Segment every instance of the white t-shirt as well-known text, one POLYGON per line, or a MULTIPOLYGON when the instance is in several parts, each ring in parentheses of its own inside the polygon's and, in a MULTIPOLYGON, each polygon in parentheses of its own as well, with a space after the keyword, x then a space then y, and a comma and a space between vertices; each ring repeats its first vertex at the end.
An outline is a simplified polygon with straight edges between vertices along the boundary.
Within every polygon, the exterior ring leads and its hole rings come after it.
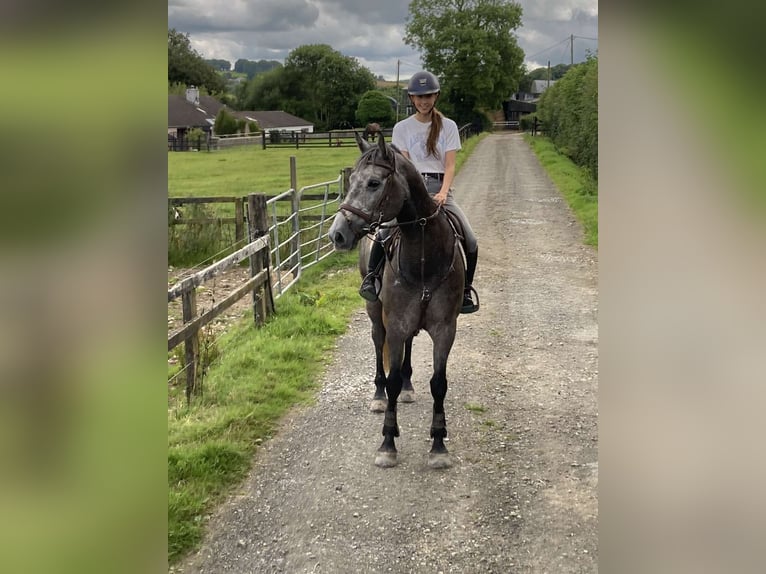
POLYGON ((454 121, 446 117, 442 117, 442 126, 437 144, 438 158, 428 154, 426 147, 431 122, 423 123, 417 120, 414 114, 394 125, 392 136, 392 143, 401 150, 409 153, 410 159, 421 173, 445 173, 444 160, 447 151, 460 150, 462 146, 457 125, 454 121))

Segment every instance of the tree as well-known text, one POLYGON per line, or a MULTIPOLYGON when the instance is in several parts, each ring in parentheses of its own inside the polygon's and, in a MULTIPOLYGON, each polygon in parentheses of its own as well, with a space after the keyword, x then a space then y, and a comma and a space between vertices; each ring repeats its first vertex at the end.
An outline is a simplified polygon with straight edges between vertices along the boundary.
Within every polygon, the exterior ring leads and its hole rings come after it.
POLYGON ((330 129, 353 123, 358 102, 362 94, 375 88, 375 80, 372 73, 354 58, 346 56, 324 44, 302 46, 292 51, 285 60, 285 67, 295 85, 300 85, 305 102, 311 109, 311 119, 320 125, 330 129))
POLYGON ((284 68, 280 67, 268 72, 257 75, 251 80, 241 85, 238 104, 240 109, 259 110, 282 110, 296 113, 284 103, 288 96, 289 89, 284 68))
MULTIPOLYGON (((547 67, 539 67, 525 74, 519 85, 519 91, 530 92, 533 80, 547 80, 548 78, 549 71, 547 67)), ((571 67, 569 64, 558 64, 550 68, 550 79, 553 81, 562 78, 571 67)))
POLYGON ((373 122, 385 125, 394 123, 395 115, 391 100, 379 90, 372 90, 364 93, 359 101, 359 104, 356 111, 356 118, 360 125, 365 125, 373 122))
POLYGON ((473 121, 482 109, 495 110, 518 89, 518 84, 524 73, 523 64, 524 53, 516 42, 514 31, 521 26, 522 7, 517 3, 498 0, 411 0, 409 10, 409 15, 404 42, 421 51, 425 68, 440 77, 443 92, 457 122, 473 121))
POLYGON ((345 56, 326 45, 304 45, 293 50, 286 59, 284 66, 256 76, 248 82, 240 94, 240 105, 241 109, 270 110, 280 109, 314 123, 321 130, 353 125, 359 100, 364 93, 375 88, 374 76, 369 70, 361 66, 355 58, 345 56))
POLYGON ((228 60, 220 59, 206 59, 205 62, 213 68, 220 71, 225 72, 229 72, 231 69, 231 64, 228 60))
POLYGON ((184 34, 173 29, 168 29, 168 85, 179 83, 188 86, 204 87, 211 94, 223 93, 225 86, 221 77, 191 46, 188 34, 184 34))
POLYGON ((248 80, 259 74, 261 74, 282 66, 281 62, 274 60, 263 60, 253 61, 245 59, 237 59, 234 65, 234 71, 240 73, 246 73, 248 80))
POLYGON ((238 130, 238 120, 224 108, 221 108, 216 117, 214 125, 214 130, 217 135, 221 135, 236 134, 238 130))

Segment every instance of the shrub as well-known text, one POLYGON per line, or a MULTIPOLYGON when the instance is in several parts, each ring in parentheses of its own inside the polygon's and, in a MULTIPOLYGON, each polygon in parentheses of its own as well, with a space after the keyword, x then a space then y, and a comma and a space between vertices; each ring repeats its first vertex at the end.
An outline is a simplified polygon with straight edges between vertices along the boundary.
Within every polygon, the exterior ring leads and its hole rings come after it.
POLYGON ((214 126, 215 133, 219 135, 224 135, 235 134, 238 129, 237 119, 224 108, 222 108, 217 115, 214 126))
POLYGON ((201 150, 207 145, 207 135, 205 131, 199 128, 193 128, 188 132, 186 137, 188 149, 192 149, 201 150))
POLYGON ((168 265, 181 267, 196 265, 218 253, 227 246, 231 245, 231 240, 227 235, 222 224, 214 221, 174 225, 173 221, 179 218, 192 220, 213 219, 215 215, 211 208, 203 204, 188 204, 176 210, 168 206, 168 221, 169 225, 168 238, 168 265))
POLYGON ((547 132, 558 150, 569 157, 578 165, 587 169, 595 179, 598 175, 598 59, 592 56, 586 62, 572 67, 560 80, 543 94, 538 105, 537 111, 539 118, 545 122, 547 132))

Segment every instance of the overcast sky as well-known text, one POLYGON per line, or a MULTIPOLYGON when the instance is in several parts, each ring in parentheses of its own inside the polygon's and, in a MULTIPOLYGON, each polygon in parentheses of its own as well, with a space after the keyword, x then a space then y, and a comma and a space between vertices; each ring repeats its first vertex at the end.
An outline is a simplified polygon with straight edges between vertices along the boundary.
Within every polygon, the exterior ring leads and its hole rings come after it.
MULTIPOLYGON (((344 55, 356 58, 375 75, 396 80, 398 61, 400 78, 407 78, 422 68, 419 54, 402 42, 408 13, 409 0, 168 0, 168 27, 188 34, 193 48, 207 59, 226 59, 233 64, 238 59, 283 61, 290 51, 305 44, 327 44, 344 55)), ((518 0, 523 9, 522 25, 516 32, 518 44, 526 54, 525 62, 530 69, 562 63, 570 63, 570 36, 574 35, 574 62, 583 61, 588 53, 597 53, 598 41, 598 0, 518 0)))

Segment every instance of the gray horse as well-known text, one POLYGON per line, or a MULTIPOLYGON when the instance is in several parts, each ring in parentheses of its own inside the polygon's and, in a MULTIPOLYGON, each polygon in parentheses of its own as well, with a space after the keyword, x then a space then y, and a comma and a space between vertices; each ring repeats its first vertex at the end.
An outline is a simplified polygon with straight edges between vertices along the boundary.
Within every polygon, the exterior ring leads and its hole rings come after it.
MULTIPOLYGON (((371 320, 378 372, 376 376, 376 400, 387 398, 383 429, 383 442, 378 451, 375 462, 380 468, 397 465, 395 438, 399 436, 397 417, 397 401, 402 390, 403 378, 410 375, 409 355, 413 338, 423 328, 433 341, 433 372, 430 383, 433 400, 433 417, 430 431, 433 441, 428 463, 431 468, 447 468, 452 464, 443 440, 447 436, 444 403, 447 390, 446 365, 455 338, 457 318, 461 308, 465 274, 459 236, 444 210, 438 208, 429 195, 421 175, 412 163, 392 146, 387 145, 381 133, 376 144, 367 143, 357 134, 357 141, 362 153, 351 172, 349 190, 327 234, 337 250, 351 250, 363 238, 381 228, 392 228, 393 232, 387 247, 387 257, 379 300, 367 303, 367 312, 371 320)), ((361 268, 366 269, 365 248, 360 253, 361 268)))

